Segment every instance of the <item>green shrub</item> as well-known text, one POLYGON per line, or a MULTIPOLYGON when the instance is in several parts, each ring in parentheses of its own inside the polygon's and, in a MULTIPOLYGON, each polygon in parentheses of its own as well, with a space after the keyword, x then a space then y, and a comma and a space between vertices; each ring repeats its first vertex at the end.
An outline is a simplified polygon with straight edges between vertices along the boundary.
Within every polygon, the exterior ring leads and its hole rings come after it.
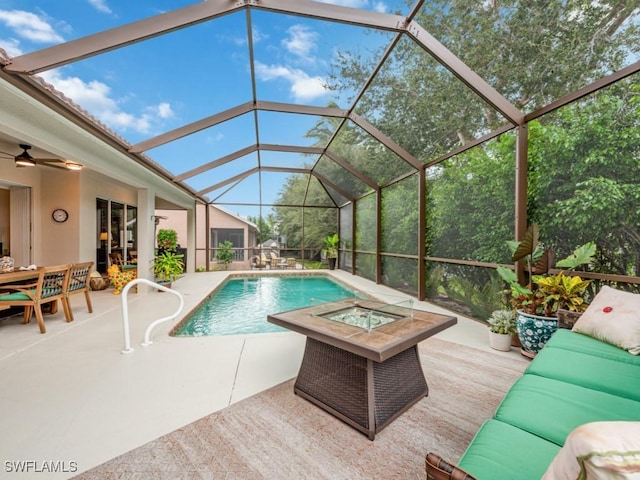
POLYGON ((503 287, 502 280, 493 278, 488 282, 481 285, 475 283, 465 278, 459 277, 452 277, 447 280, 446 293, 448 297, 468 307, 471 316, 480 320, 484 320, 488 318, 492 312, 504 307, 500 301, 500 297, 499 293, 503 287))
POLYGON ((229 241, 225 241, 218 244, 218 249, 216 253, 216 257, 217 261, 223 265, 225 270, 227 270, 229 265, 232 261, 234 256, 233 247, 233 243, 229 241))

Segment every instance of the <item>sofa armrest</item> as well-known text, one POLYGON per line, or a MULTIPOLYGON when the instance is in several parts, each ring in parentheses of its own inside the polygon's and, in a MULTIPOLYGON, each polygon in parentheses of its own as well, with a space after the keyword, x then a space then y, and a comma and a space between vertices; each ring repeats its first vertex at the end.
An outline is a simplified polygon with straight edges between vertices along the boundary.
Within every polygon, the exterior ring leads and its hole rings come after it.
POLYGON ((426 457, 426 466, 427 480, 475 480, 477 479, 458 467, 448 462, 438 455, 433 453, 428 453, 426 457))

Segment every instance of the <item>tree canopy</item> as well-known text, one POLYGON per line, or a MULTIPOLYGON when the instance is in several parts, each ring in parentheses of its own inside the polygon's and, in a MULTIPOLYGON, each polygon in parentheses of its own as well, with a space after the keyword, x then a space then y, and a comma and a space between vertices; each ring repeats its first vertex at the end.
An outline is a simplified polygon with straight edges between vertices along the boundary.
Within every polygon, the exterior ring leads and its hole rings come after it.
MULTIPOLYGON (((561 255, 588 241, 596 241, 599 254, 593 271, 638 276, 640 251, 640 82, 637 74, 528 123, 528 221, 539 223, 543 240, 561 255)), ((640 10, 632 0, 611 0, 596 3, 584 0, 551 0, 478 2, 474 0, 437 0, 425 3, 415 20, 518 108, 530 113, 637 60, 640 55, 640 10)), ((514 238, 516 135, 511 131, 426 169, 427 213, 426 232, 417 232, 417 175, 395 183, 395 179, 416 170, 348 121, 334 137, 341 119, 322 119, 306 134, 323 147, 333 137, 329 149, 382 187, 382 251, 390 254, 428 255, 444 258, 501 263, 510 263, 505 241, 514 238), (417 252, 417 236, 425 234, 427 251, 417 252)), ((425 164, 506 124, 505 119, 407 36, 400 41, 355 107, 356 112, 425 164)), ((368 70, 357 52, 341 52, 335 63, 331 87, 340 93, 354 92, 367 80, 368 70)), ((356 200, 356 250, 375 251, 375 194, 356 200)), ((357 197, 372 190, 325 156, 314 168, 357 197)), ((304 180, 294 176, 282 193, 283 198, 302 186, 304 180)), ((288 226, 303 225, 299 215, 289 213, 288 226)), ((407 268, 407 276, 414 275, 415 267, 407 268)), ((329 214, 317 222, 333 220, 329 214)))

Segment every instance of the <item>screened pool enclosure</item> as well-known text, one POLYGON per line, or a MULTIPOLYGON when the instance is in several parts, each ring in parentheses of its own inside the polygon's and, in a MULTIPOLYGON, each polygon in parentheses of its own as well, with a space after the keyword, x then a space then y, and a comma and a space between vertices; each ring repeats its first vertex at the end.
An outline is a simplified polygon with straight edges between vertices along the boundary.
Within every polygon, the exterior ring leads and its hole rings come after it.
MULTIPOLYGON (((136 161, 176 183, 201 203, 218 205, 252 221, 260 228, 259 242, 272 238, 296 258, 319 259, 323 236, 340 234, 339 268, 481 318, 500 306, 498 293, 503 287, 494 267, 511 263, 506 241, 521 238, 530 222, 539 224, 542 241, 562 258, 583 242, 596 241, 599 256, 584 276, 635 291, 640 283, 640 10, 636 0, 490 0, 377 1, 373 0, 181 0, 157 3, 154 10, 134 2, 123 3, 111 16, 93 15, 48 44, 23 41, 18 48, 0 44, 6 51, 1 76, 36 98, 44 97, 85 129, 97 131, 136 161), (117 107, 90 94, 103 89, 121 101, 117 107)), ((65 21, 63 7, 51 7, 47 17, 65 21)), ((196 238, 196 248, 211 249, 207 238, 196 238)), ((3 23, 0 38, 9 38, 10 23, 3 23)))

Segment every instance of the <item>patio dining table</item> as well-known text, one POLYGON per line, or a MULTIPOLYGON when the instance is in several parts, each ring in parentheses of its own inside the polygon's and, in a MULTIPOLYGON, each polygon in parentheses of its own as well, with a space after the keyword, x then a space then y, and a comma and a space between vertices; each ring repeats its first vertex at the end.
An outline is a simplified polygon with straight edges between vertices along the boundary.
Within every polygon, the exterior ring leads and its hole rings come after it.
MULTIPOLYGON (((25 283, 31 280, 37 279, 40 274, 39 269, 33 270, 15 270, 11 272, 4 272, 0 273, 0 295, 4 292, 2 285, 13 285, 25 283)), ((58 309, 58 302, 51 302, 42 312, 56 314, 58 309)))
POLYGON ((27 280, 38 278, 39 274, 38 270, 15 270, 11 272, 6 272, 0 273, 0 291, 2 291, 2 285, 17 284, 21 283, 27 280))
MULTIPOLYGON (((4 293, 7 290, 3 290, 2 285, 12 285, 24 283, 30 280, 37 279, 40 273, 36 270, 29 270, 25 271, 15 270, 11 272, 0 272, 0 295, 4 293)), ((0 311, 10 308, 11 307, 0 307, 0 311)))

